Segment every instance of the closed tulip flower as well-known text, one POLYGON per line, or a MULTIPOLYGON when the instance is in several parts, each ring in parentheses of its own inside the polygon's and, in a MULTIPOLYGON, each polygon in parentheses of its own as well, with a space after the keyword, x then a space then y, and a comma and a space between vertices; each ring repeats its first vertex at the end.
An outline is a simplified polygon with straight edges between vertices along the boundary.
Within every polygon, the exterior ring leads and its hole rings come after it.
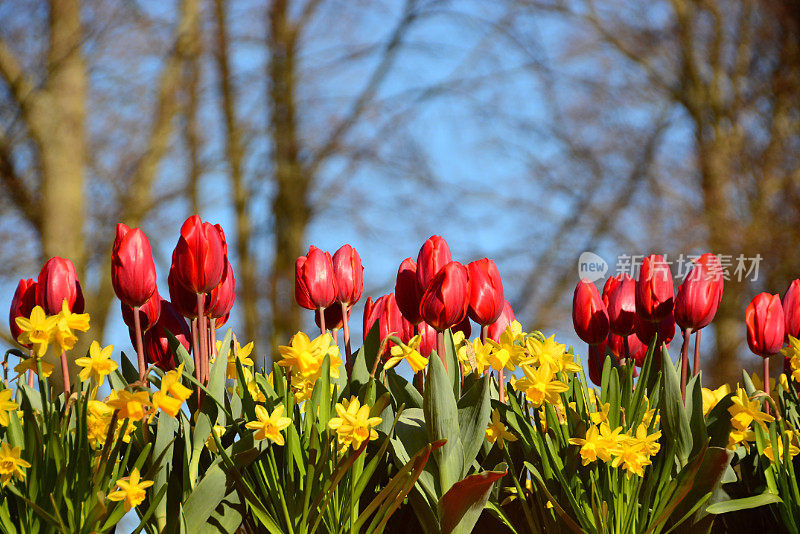
POLYGON ((657 346, 659 346, 663 343, 669 344, 675 336, 676 328, 676 324, 673 315, 671 314, 657 323, 655 323, 641 319, 637 319, 636 334, 639 340, 647 346, 651 343, 654 337, 658 335, 657 346))
POLYGON ((443 266, 440 270, 430 281, 423 295, 420 305, 420 312, 424 320, 438 331, 443 331, 462 322, 468 310, 470 287, 468 269, 458 262, 451 262, 443 266))
MULTIPOLYGON (((377 321, 381 343, 388 335, 394 335, 406 343, 413 335, 413 326, 402 316, 393 293, 389 293, 380 297, 375 302, 369 296, 366 302, 363 319, 363 335, 365 339, 377 321)), ((387 343, 381 357, 387 357, 393 343, 387 343)))
POLYGON ((503 308, 500 315, 496 321, 489 326, 488 331, 488 337, 496 342, 499 341, 500 336, 516 319, 512 307, 508 301, 504 301, 503 308))
POLYGON ((636 310, 637 314, 646 321, 657 322, 668 316, 673 311, 674 289, 672 277, 669 267, 662 256, 654 254, 644 258, 635 288, 636 310))
POLYGON ((619 336, 629 336, 634 333, 636 326, 637 319, 635 299, 635 288, 636 284, 633 278, 626 274, 622 274, 615 278, 619 279, 607 297, 604 292, 604 301, 606 301, 610 331, 619 336))
POLYGON ((468 315, 465 315, 464 319, 456 325, 452 327, 453 333, 460 332, 464 334, 464 338, 468 340, 470 338, 472 331, 470 320, 468 315))
POLYGON ((168 277, 168 285, 171 304, 182 316, 188 319, 193 319, 197 318, 197 301, 196 294, 185 288, 178 281, 175 265, 173 264, 170 269, 168 277))
POLYGON ((595 284, 586 278, 578 282, 574 293, 572 315, 574 328, 578 336, 585 342, 592 345, 605 341, 609 331, 608 313, 595 284))
POLYGON ((432 351, 436 349, 437 338, 437 334, 436 330, 425 322, 421 322, 418 326, 418 330, 420 337, 420 344, 418 351, 422 357, 428 358, 431 355, 432 351))
POLYGON ((16 341, 22 332, 16 322, 17 317, 30 318, 33 309, 36 305, 36 281, 32 279, 21 279, 18 284, 11 303, 9 314, 9 323, 11 336, 16 341))
POLYGON ((498 270, 494 262, 486 257, 468 264, 470 287, 469 307, 468 312, 470 319, 483 326, 488 326, 497 320, 502 312, 504 301, 504 293, 502 281, 498 270))
POLYGON ((191 352, 190 338, 191 334, 188 326, 185 321, 169 301, 162 299, 159 321, 144 335, 144 345, 146 361, 157 366, 165 372, 175 368, 173 353, 169 350, 169 338, 165 332, 170 332, 187 352, 191 352))
POLYGON ((417 279, 422 292, 424 293, 429 283, 434 277, 444 266, 452 261, 451 253, 448 245, 442 236, 434 235, 429 238, 422 246, 418 254, 417 263, 417 279))
POLYGON ((678 289, 677 295, 675 299, 674 316, 677 323, 681 328, 696 331, 708 325, 713 319, 721 301, 723 289, 722 267, 720 261, 715 255, 708 253, 701 256, 678 289))
POLYGON ((345 244, 336 251, 332 259, 333 269, 337 294, 336 300, 348 307, 356 303, 362 295, 363 291, 363 268, 359 254, 351 245, 345 244))
MULTIPOLYGON (((149 330, 152 326, 156 324, 160 316, 162 299, 157 290, 139 309, 140 324, 143 332, 149 330)), ((134 321, 133 308, 121 301, 121 310, 124 322, 130 329, 134 328, 134 321)))
POLYGON ((84 298, 74 265, 70 260, 54 256, 47 261, 40 272, 36 286, 36 303, 43 308, 47 315, 54 315, 61 312, 63 300, 67 301, 68 308, 74 313, 84 313, 84 298))
POLYGON ((779 352, 783 344, 785 332, 785 323, 783 309, 779 295, 771 295, 767 293, 759 293, 746 308, 747 342, 752 352, 763 357, 768 357, 779 352))
POLYGON ((232 267, 229 263, 227 263, 224 277, 219 285, 212 290, 206 297, 205 306, 205 314, 214 319, 220 318, 228 314, 231 310, 233 306, 235 298, 235 279, 232 267))
POLYGON ((589 345, 589 350, 587 360, 589 375, 590 380, 597 386, 601 386, 603 368, 606 358, 606 343, 604 341, 598 343, 589 345))
POLYGON ((404 317, 411 323, 416 325, 422 322, 422 318, 419 311, 419 307, 422 296, 422 292, 417 277, 417 265, 411 257, 404 259, 400 266, 396 277, 395 294, 397 303, 404 317))
POLYGON ((636 365, 641 367, 647 352, 648 346, 641 342, 635 333, 627 336, 628 347, 627 354, 625 348, 625 338, 614 333, 610 333, 607 339, 607 345, 610 351, 620 360, 627 358, 633 359, 636 365))
MULTIPOLYGON (((325 308, 324 313, 326 329, 335 330, 339 329, 343 327, 343 318, 341 306, 332 306, 328 308, 325 308)), ((316 309, 314 314, 315 318, 315 322, 318 327, 321 327, 320 320, 320 310, 316 309)), ((348 321, 351 314, 352 307, 347 307, 347 313, 348 321)))
POLYGON ((788 335, 797 338, 800 336, 800 278, 792 281, 783 298, 782 305, 785 317, 785 334, 788 341, 788 335))
POLYGON ((153 294, 156 289, 156 270, 149 241, 140 228, 130 228, 124 224, 118 222, 116 238, 113 246, 111 262, 111 273, 112 285, 118 298, 130 307, 142 306, 153 294))
POLYGON ((222 281, 226 264, 225 252, 222 238, 218 229, 209 223, 201 220, 199 216, 193 215, 185 221, 181 229, 181 235, 174 250, 172 260, 175 270, 176 281, 189 291, 196 294, 208 293, 222 281))
POLYGON ((336 301, 337 291, 332 261, 330 254, 312 245, 306 256, 301 256, 296 260, 295 271, 295 297, 298 304, 308 309, 328 308, 336 301))

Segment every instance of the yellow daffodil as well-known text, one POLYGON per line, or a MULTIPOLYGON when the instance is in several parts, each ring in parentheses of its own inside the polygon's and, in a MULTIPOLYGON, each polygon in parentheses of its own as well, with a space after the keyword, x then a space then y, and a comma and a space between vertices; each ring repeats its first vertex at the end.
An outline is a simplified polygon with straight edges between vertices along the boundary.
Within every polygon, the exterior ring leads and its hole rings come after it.
POLYGON ((114 391, 106 404, 119 411, 119 419, 130 419, 134 421, 141 420, 151 408, 150 396, 148 391, 131 392, 126 390, 114 391))
POLYGON ((629 480, 633 474, 643 477, 644 475, 643 468, 652 463, 646 453, 646 447, 634 440, 621 440, 618 443, 617 449, 614 451, 615 457, 610 464, 614 467, 618 467, 621 465, 626 471, 626 476, 629 480))
MULTIPOLYGON (((799 453, 800 453, 800 449, 792 442, 794 437, 791 431, 787 431, 785 434, 789 441, 788 450, 791 459, 799 453)), ((763 453, 773 464, 775 461, 774 453, 775 454, 772 442, 768 442, 768 446, 764 449, 763 453)), ((778 455, 782 460, 787 461, 783 457, 784 447, 784 443, 781 437, 777 436, 777 443, 778 455)))
POLYGON ((415 374, 423 370, 428 365, 428 358, 423 357, 418 351, 421 341, 421 335, 416 335, 406 344, 395 345, 391 347, 391 356, 384 364, 384 369, 390 369, 395 366, 403 360, 407 361, 415 374))
POLYGON ((370 417, 370 406, 362 405, 354 395, 350 400, 344 400, 335 407, 338 417, 332 418, 328 423, 329 428, 337 432, 339 442, 345 449, 348 444, 355 449, 359 449, 364 441, 377 439, 378 435, 374 428, 382 422, 381 417, 370 417))
MULTIPOLYGON (((250 356, 254 347, 254 343, 250 342, 243 347, 235 340, 233 350, 229 353, 227 361, 226 373, 227 379, 236 379, 237 375, 237 367, 236 362, 237 358, 243 367, 250 367, 254 366, 254 363, 250 356)), ((222 342, 218 340, 217 345, 217 351, 220 351, 222 342)))
POLYGON ((164 412, 173 417, 177 417, 183 402, 191 396, 192 390, 182 384, 181 379, 184 364, 182 362, 176 370, 172 370, 166 373, 161 381, 161 389, 153 394, 152 404, 154 410, 160 409, 164 412))
POLYGON ((18 317, 14 320, 21 331, 21 333, 18 338, 19 343, 23 345, 32 345, 36 357, 41 358, 46 353, 50 342, 52 341, 57 320, 56 316, 47 317, 42 306, 35 306, 32 311, 30 318, 18 317))
POLYGON ((111 418, 114 410, 103 402, 96 400, 88 400, 87 423, 87 437, 92 447, 99 448, 104 444, 107 437, 111 418))
POLYGON ((598 412, 590 413, 590 418, 593 424, 599 425, 604 422, 608 423, 608 415, 610 408, 610 403, 604 403, 598 412))
POLYGON ((760 402, 757 400, 750 401, 744 389, 740 387, 737 391, 737 394, 732 397, 733 404, 728 410, 731 415, 731 422, 735 429, 746 430, 752 422, 755 421, 766 430, 766 423, 774 421, 774 417, 760 411, 760 402))
POLYGON ((710 412, 719 402, 723 398, 731 392, 731 388, 729 384, 725 384, 714 390, 706 388, 702 388, 703 411, 703 415, 707 416, 710 412))
POLYGON ((660 449, 660 445, 657 441, 662 435, 661 431, 657 431, 651 434, 648 434, 648 426, 642 423, 637 427, 635 435, 628 438, 628 441, 635 445, 641 446, 645 454, 650 457, 655 456, 660 449))
POLYGON ((545 339, 541 339, 537 337, 530 337, 526 339, 526 348, 532 360, 539 365, 549 365, 553 372, 562 372, 575 373, 580 371, 580 366, 575 363, 573 359, 573 355, 566 353, 566 345, 555 342, 555 335, 545 339))
POLYGON ((610 453, 606 440, 600 438, 600 432, 598 426, 590 426, 584 438, 570 438, 569 443, 573 445, 577 445, 581 446, 580 453, 582 460, 582 464, 585 465, 595 461, 599 457, 605 461, 610 460, 610 453))
MULTIPOLYGON (((514 372, 515 366, 512 360, 512 356, 519 347, 507 345, 503 345, 487 338, 486 343, 491 349, 485 357, 486 362, 493 370, 498 371, 505 369, 514 372)), ((480 342, 477 338, 473 344, 480 342)), ((476 347, 476 354, 479 352, 476 347)))
POLYGON ((21 362, 13 368, 15 372, 21 375, 29 370, 38 375, 37 361, 42 371, 42 378, 46 378, 50 376, 54 370, 54 366, 40 358, 32 357, 21 361, 21 362))
POLYGON ((498 409, 494 409, 492 413, 491 420, 486 430, 485 436, 488 443, 493 443, 497 442, 498 445, 502 450, 504 446, 504 440, 511 441, 516 441, 517 439, 514 435, 507 431, 506 426, 500 421, 500 414, 498 409))
POLYGON ((218 450, 214 436, 218 438, 216 439, 221 439, 227 429, 223 426, 219 425, 214 425, 212 429, 212 433, 206 441, 205 445, 212 453, 217 454, 218 450))
POLYGON ((562 382, 558 381, 548 366, 541 366, 537 369, 533 369, 532 366, 524 365, 522 369, 525 376, 517 381, 516 385, 519 391, 523 391, 534 408, 538 408, 542 403, 546 401, 552 404, 558 404, 560 399, 559 394, 567 390, 568 386, 562 382))
POLYGON ((727 448, 730 450, 736 450, 740 444, 745 448, 748 453, 750 449, 749 443, 755 441, 755 433, 749 429, 740 430, 732 427, 729 437, 727 448))
POLYGON ((123 500, 126 513, 143 502, 146 496, 146 489, 153 485, 152 481, 141 480, 139 470, 134 468, 130 476, 116 481, 116 484, 118 489, 107 496, 109 500, 118 502, 123 500))
POLYGON ((281 432, 291 424, 292 420, 287 417, 283 417, 284 406, 279 404, 270 415, 262 405, 256 405, 255 410, 256 416, 258 420, 249 422, 245 425, 249 429, 255 429, 254 438, 258 440, 269 439, 278 445, 284 446, 284 439, 281 432))
POLYGON ((305 333, 299 332, 293 336, 289 346, 279 346, 279 351, 282 358, 278 363, 281 367, 291 367, 293 378, 296 373, 303 378, 318 378, 320 374, 320 369, 326 355, 330 355, 330 373, 332 377, 338 378, 341 362, 338 346, 332 343, 332 336, 328 333, 319 336, 312 341, 305 333))
POLYGON ((11 448, 8 443, 4 442, 0 446, 0 480, 3 487, 14 477, 23 481, 25 474, 22 469, 31 467, 31 464, 20 458, 21 450, 19 446, 11 448))
POLYGON ((86 313, 80 314, 72 313, 66 299, 62 303, 62 310, 56 316, 55 328, 53 330, 53 336, 55 341, 60 347, 62 351, 71 350, 77 341, 77 337, 73 331, 80 331, 85 332, 89 330, 90 316, 86 313))
POLYGON ((789 345, 781 350, 781 353, 787 358, 789 358, 790 376, 791 380, 798 382, 800 382, 800 340, 792 336, 789 336, 789 345))
POLYGON ((89 356, 79 358, 75 360, 75 363, 83 368, 79 376, 81 381, 85 381, 91 378, 97 386, 101 385, 104 381, 105 376, 111 374, 119 365, 111 359, 113 351, 113 344, 101 349, 98 341, 93 341, 90 347, 89 356))
POLYGON ((486 369, 491 366, 489 361, 494 347, 489 342, 484 343, 478 338, 470 342, 466 342, 459 352, 463 355, 464 368, 464 375, 468 374, 472 372, 483 374, 486 369))
POLYGON ((9 422, 9 418, 8 411, 16 411, 19 407, 19 405, 11 399, 13 393, 11 389, 5 389, 0 392, 0 425, 8 428, 9 422))

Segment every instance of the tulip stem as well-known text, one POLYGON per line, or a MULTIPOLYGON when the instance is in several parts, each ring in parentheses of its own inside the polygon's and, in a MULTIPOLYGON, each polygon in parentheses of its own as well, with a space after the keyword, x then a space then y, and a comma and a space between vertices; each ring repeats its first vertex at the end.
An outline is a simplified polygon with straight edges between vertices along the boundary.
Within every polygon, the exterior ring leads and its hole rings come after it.
POLYGON ((321 335, 325 334, 327 329, 326 328, 325 316, 324 315, 325 307, 320 307, 319 310, 320 323, 320 327, 321 335))
POLYGON ((623 340, 625 359, 626 363, 630 358, 630 349, 629 345, 628 336, 626 335, 627 336, 623 336, 623 340))
POLYGON ((208 363, 207 342, 208 344, 207 321, 204 312, 204 305, 205 295, 198 292, 197 297, 198 329, 198 343, 200 351, 199 360, 200 358, 200 382, 205 385, 207 380, 208 368, 208 363))
POLYGON ((146 381, 146 368, 144 354, 142 335, 140 312, 140 306, 133 306, 134 325, 136 341, 136 347, 138 362, 139 374, 139 378, 141 382, 145 383, 145 387, 147 386, 146 381))
POLYGON ((688 367, 688 343, 691 333, 691 329, 682 329, 683 341, 681 351, 681 391, 682 399, 685 405, 686 390, 688 367))
MULTIPOLYGON (((195 318, 191 320, 191 332, 192 338, 193 356, 195 377, 199 383, 201 379, 200 374, 199 340, 197 323, 199 319, 195 318)), ((199 407, 199 400, 201 392, 199 385, 197 387, 198 405, 199 407)))
POLYGON ((216 332, 216 319, 211 317, 210 322, 210 338, 211 336, 210 344, 210 348, 212 356, 216 358, 217 352, 216 345, 217 341, 216 332))
MULTIPOLYGON (((27 383, 28 387, 33 388, 34 386, 34 373, 32 369, 28 369, 27 379, 27 383)), ((29 356, 30 358, 34 358, 34 353, 32 348, 30 351, 29 349, 29 356)))
POLYGON ((441 360, 444 365, 445 370, 447 370, 447 363, 445 355, 444 340, 444 331, 437 331, 437 352, 441 360))
POLYGON ((770 376, 769 363, 769 356, 763 357, 764 390, 766 394, 767 398, 765 400, 765 412, 768 416, 770 413, 770 405, 769 401, 770 393, 770 385, 769 380, 770 376))
POLYGON ((504 369, 500 369, 498 372, 498 383, 499 399, 501 403, 505 403, 506 394, 505 387, 504 373, 504 369))
POLYGON ((71 389, 69 371, 66 353, 65 351, 62 351, 61 356, 61 367, 63 379, 65 395, 65 399, 69 399, 71 389))
POLYGON ((698 330, 695 334, 694 356, 693 360, 694 364, 693 371, 693 376, 695 376, 699 373, 700 369, 700 348, 701 334, 701 330, 698 330))
POLYGON ((487 336, 488 336, 488 326, 484 324, 481 328, 480 335, 480 339, 482 344, 485 344, 487 336))
MULTIPOLYGON (((350 340, 349 321, 347 310, 347 306, 343 303, 340 303, 342 311, 343 325, 343 332, 347 366, 348 370, 350 368, 352 356, 350 340)), ((321 324, 323 319, 321 318, 321 324)))

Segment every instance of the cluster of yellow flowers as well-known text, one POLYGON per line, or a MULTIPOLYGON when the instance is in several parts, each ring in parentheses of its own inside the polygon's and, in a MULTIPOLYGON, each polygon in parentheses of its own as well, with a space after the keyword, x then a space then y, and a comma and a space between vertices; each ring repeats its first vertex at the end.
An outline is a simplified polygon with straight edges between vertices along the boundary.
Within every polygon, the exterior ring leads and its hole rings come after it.
POLYGON ((46 354, 51 344, 57 345, 63 351, 71 350, 77 342, 76 331, 88 332, 90 319, 89 314, 77 314, 70 311, 67 301, 64 300, 61 311, 55 315, 47 316, 42 306, 34 306, 30 318, 18 317, 14 320, 21 331, 18 337, 19 344, 32 347, 32 356, 18 364, 14 370, 21 374, 28 370, 39 373, 37 363, 41 366, 43 377, 49 376, 53 370, 53 365, 40 359, 46 354))
POLYGON ((609 424, 608 417, 610 407, 607 402, 602 408, 590 415, 593 425, 589 427, 584 438, 570 438, 569 444, 581 446, 580 454, 584 466, 599 459, 604 462, 610 463, 612 467, 620 467, 625 468, 627 479, 633 475, 644 476, 644 467, 653 463, 650 459, 660 451, 660 445, 657 441, 661 435, 661 431, 655 431, 649 434, 649 429, 657 425, 658 417, 655 413, 655 409, 646 409, 644 419, 635 429, 631 428, 623 434, 623 427, 619 426, 612 430, 609 424))
POLYGON ((359 449, 364 442, 377 439, 378 435, 374 428, 382 422, 382 417, 370 417, 371 406, 363 404, 353 395, 349 400, 344 398, 341 403, 337 403, 335 407, 338 416, 329 420, 328 427, 337 433, 340 452, 344 452, 350 445, 355 450, 359 449))
POLYGON ((342 364, 339 354, 339 346, 333 343, 331 334, 327 333, 319 336, 312 341, 305 333, 299 332, 292 337, 289 346, 279 346, 279 352, 282 359, 277 362, 279 366, 290 368, 291 382, 297 404, 301 403, 310 398, 315 383, 321 374, 323 361, 327 354, 330 358, 330 377, 339 378, 339 369, 342 364))
POLYGON ((790 380, 800 383, 800 340, 789 335, 789 345, 781 351, 784 356, 789 359, 790 380))

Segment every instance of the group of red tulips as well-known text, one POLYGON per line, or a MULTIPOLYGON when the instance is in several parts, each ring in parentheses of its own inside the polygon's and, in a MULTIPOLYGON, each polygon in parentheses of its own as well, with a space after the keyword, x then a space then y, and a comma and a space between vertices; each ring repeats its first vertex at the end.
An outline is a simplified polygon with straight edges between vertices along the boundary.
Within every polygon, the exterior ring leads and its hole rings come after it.
MULTIPOLYGON (((601 295, 594 283, 585 278, 579 282, 574 293, 572 314, 574 327, 578 336, 589 345, 589 369, 591 381, 600 383, 606 347, 622 362, 631 359, 641 366, 649 344, 658 335, 658 344, 664 343, 668 345, 674 336, 677 324, 683 335, 681 354, 682 390, 684 396, 687 378, 689 337, 695 333, 695 342, 693 371, 696 375, 700 369, 700 331, 712 322, 722 299, 724 284, 723 268, 715 254, 707 253, 699 257, 675 295, 672 274, 663 256, 654 254, 644 257, 637 280, 624 273, 607 279, 601 295)), ((795 280, 790 285, 782 301, 779 295, 759 293, 746 308, 747 341, 751 351, 764 359, 764 385, 769 394, 769 357, 779 353, 788 336, 797 337, 800 332, 800 280, 795 280)))
MULTIPOLYGON (((393 335, 405 343, 418 334, 421 339, 419 353, 427 358, 435 348, 443 360, 443 332, 449 328, 463 332, 468 337, 471 333, 470 319, 481 326, 481 336, 496 339, 514 319, 514 314, 504 296, 503 285, 498 269, 492 260, 483 258, 465 265, 453 260, 448 244, 442 237, 434 235, 424 242, 415 261, 409 257, 401 262, 396 279, 395 290, 374 300, 368 296, 363 316, 364 338, 377 322, 381 340, 393 335)), ((308 255, 296 259, 295 296, 298 305, 316 311, 317 323, 322 331, 343 329, 349 370, 352 357, 350 350, 348 321, 352 307, 360 298, 363 292, 363 269, 358 252, 349 245, 345 245, 332 255, 311 245, 308 255)), ((391 342, 383 343, 382 357, 388 357, 391 342)))

